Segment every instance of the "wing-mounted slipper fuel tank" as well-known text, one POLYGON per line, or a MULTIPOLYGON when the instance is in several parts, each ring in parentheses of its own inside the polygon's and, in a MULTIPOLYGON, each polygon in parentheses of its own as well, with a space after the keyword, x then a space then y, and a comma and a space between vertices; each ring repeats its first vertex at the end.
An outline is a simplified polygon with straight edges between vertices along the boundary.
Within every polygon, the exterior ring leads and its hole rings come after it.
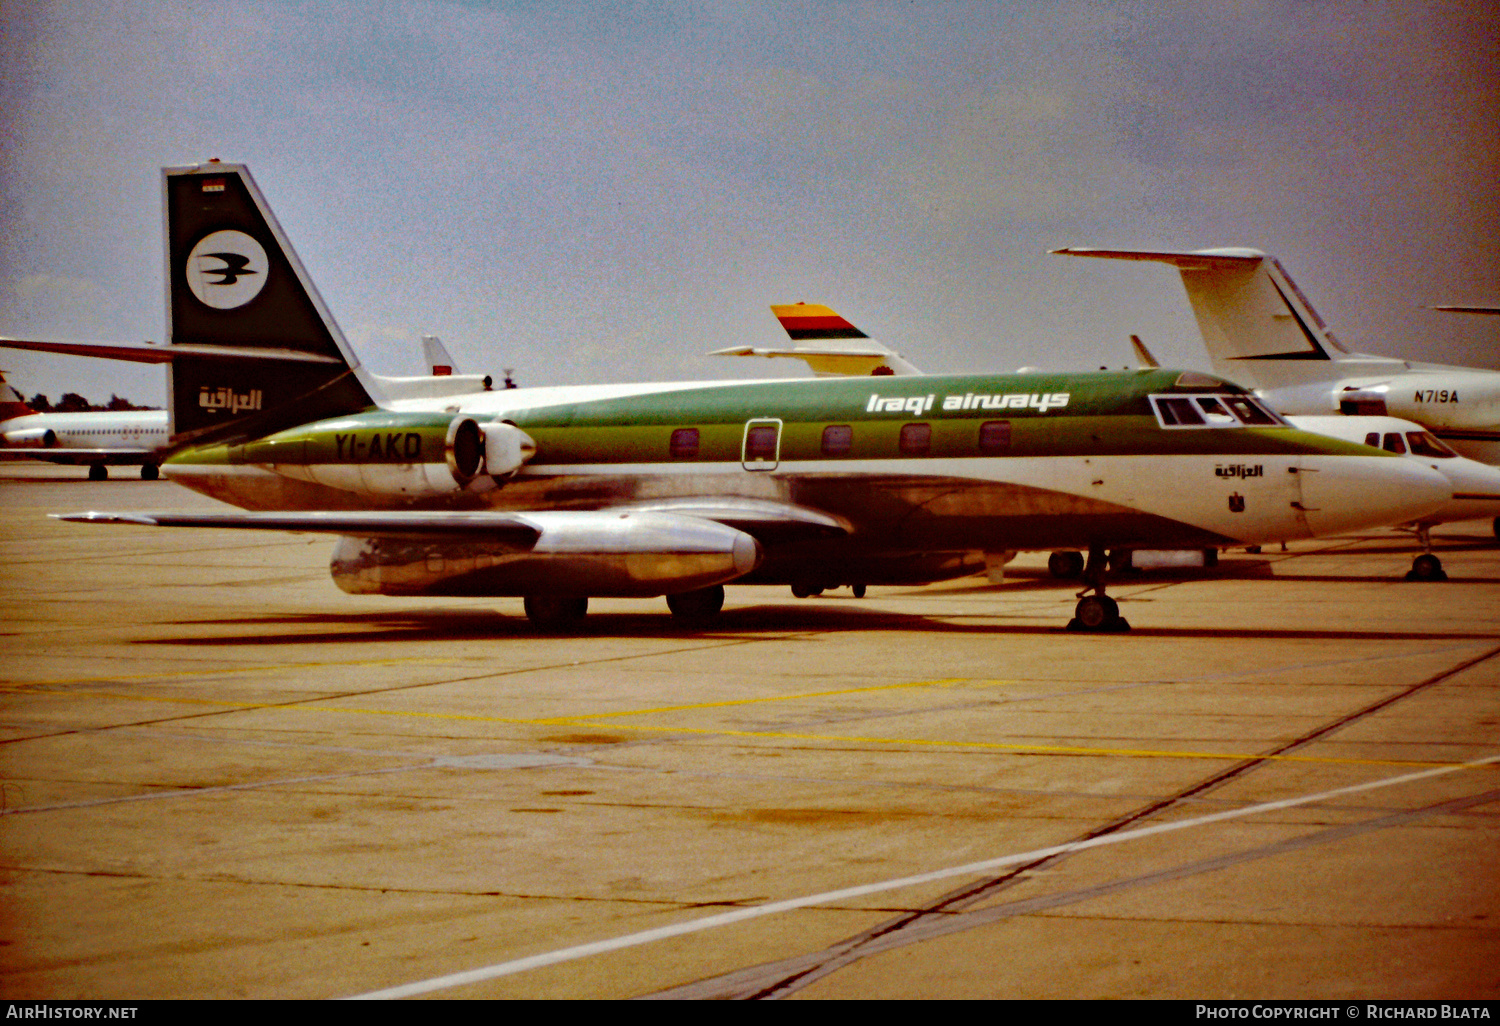
POLYGON ((168 461, 167 475, 191 486, 192 476, 217 474, 220 464, 257 466, 284 477, 315 484, 378 502, 412 502, 468 492, 489 492, 515 475, 536 453, 536 441, 512 423, 503 420, 485 421, 466 416, 376 410, 312 423, 242 444, 195 451, 190 460, 168 461))
POLYGON ((356 594, 456 596, 510 596, 565 595, 613 597, 648 597, 692 591, 733 580, 754 570, 763 559, 760 543, 742 531, 712 521, 679 515, 605 510, 531 512, 507 515, 538 530, 536 539, 524 548, 503 540, 403 537, 342 537, 330 562, 333 579, 343 591, 356 594))

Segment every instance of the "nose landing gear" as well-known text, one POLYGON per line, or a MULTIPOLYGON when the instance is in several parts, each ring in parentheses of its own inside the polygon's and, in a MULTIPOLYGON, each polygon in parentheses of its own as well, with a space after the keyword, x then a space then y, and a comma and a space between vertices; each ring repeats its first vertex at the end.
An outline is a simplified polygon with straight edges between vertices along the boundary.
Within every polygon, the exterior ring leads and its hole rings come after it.
POLYGON ((1087 562, 1083 570, 1083 577, 1086 587, 1079 592, 1075 615, 1065 628, 1070 631, 1105 633, 1130 631, 1130 625, 1119 613, 1118 604, 1105 594, 1107 570, 1107 558, 1102 546, 1090 546, 1087 562))
POLYGON ((1418 525, 1416 531, 1424 552, 1414 558, 1411 570, 1405 575, 1408 581, 1440 581, 1448 579, 1440 560, 1431 550, 1430 527, 1426 525, 1418 525))

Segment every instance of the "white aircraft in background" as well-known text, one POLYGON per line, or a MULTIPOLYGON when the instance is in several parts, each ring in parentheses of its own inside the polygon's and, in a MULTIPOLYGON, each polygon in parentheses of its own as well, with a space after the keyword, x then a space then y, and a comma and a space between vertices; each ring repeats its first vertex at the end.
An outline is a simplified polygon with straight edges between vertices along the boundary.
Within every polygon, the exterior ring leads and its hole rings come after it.
POLYGON ((166 410, 59 412, 36 413, 0 374, 0 442, 0 456, 33 458, 65 465, 88 465, 90 480, 103 480, 108 477, 107 465, 140 465, 142 479, 155 480, 169 440, 166 410))
MULTIPOLYGON (((1398 418, 1368 414, 1347 415, 1292 415, 1285 418, 1301 429, 1383 449, 1423 463, 1447 477, 1454 491, 1448 503, 1407 526, 1415 531, 1424 552, 1414 559, 1408 580, 1446 580, 1440 559, 1431 552, 1430 528, 1442 523, 1495 517, 1497 535, 1500 531, 1500 467, 1463 457, 1418 423, 1398 418)), ((1129 336, 1140 366, 1153 369, 1160 364, 1137 335, 1129 336)))
MULTIPOLYGON (((1232 248, 1182 252, 1068 248, 1052 251, 1060 255, 1161 262, 1178 268, 1216 373, 1249 387, 1285 415, 1366 414, 1399 417, 1419 423, 1464 456, 1493 465, 1500 464, 1500 371, 1414 362, 1350 352, 1343 347, 1276 259, 1254 249, 1232 248)), ((1493 306, 1439 307, 1453 312, 1494 313, 1493 306)))

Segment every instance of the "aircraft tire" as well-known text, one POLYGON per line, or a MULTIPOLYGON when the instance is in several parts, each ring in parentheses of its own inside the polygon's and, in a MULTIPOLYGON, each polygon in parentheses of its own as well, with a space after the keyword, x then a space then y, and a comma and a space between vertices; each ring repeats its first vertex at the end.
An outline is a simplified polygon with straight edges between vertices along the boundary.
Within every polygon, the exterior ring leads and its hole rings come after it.
POLYGON ((1075 616, 1067 625, 1066 629, 1070 631, 1094 633, 1112 633, 1129 631, 1131 627, 1127 620, 1118 614, 1118 605, 1114 600, 1102 595, 1091 595, 1080 599, 1075 611, 1075 616))
POLYGON ((1406 580, 1419 581, 1437 581, 1446 580, 1447 576, 1438 557, 1429 553, 1424 553, 1414 558, 1411 570, 1406 575, 1406 580))
POLYGON ((140 475, 142 480, 153 481, 158 479, 160 475, 159 468, 156 464, 148 463, 144 463, 141 468, 140 475))
POLYGON ((794 597, 801 599, 807 598, 814 594, 813 588, 809 585, 799 582, 791 585, 791 592, 794 597))
POLYGON ((851 590, 855 599, 860 599, 864 598, 867 592, 867 587, 864 583, 851 584, 851 590))
POLYGON ((1084 559, 1082 553, 1074 551, 1055 551, 1048 558, 1048 571, 1051 576, 1058 579, 1078 579, 1082 575, 1084 567, 1084 559))
POLYGON ((106 467, 102 464, 94 464, 89 466, 88 479, 91 481, 102 481, 108 479, 108 472, 106 467))
POLYGON ((716 616, 722 609, 725 598, 725 592, 722 584, 709 587, 675 594, 666 595, 666 602, 673 616, 680 620, 705 620, 716 616))
POLYGON ((530 595, 524 598, 524 608, 528 618, 534 626, 541 630, 553 631, 570 629, 580 624, 587 613, 588 598, 583 596, 530 595))

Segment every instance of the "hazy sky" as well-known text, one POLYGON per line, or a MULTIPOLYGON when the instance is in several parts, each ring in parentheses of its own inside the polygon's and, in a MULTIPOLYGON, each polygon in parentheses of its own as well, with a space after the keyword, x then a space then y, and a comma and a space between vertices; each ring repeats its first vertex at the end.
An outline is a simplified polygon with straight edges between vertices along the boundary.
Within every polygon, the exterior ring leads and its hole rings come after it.
MULTIPOLYGON (((765 375, 793 369, 703 356, 728 344, 784 345, 769 304, 823 301, 930 371, 1125 366, 1133 331, 1171 365, 1208 366, 1184 294, 1172 268, 1049 257, 1059 245, 1192 248, 1244 244, 1276 253, 1350 348, 1412 358, 1500 367, 1500 319, 1433 313, 1426 304, 1500 300, 1500 13, 1473 2, 1066 2, 561 3, 29 0, 0 7, 0 335, 125 343, 164 337, 159 167, 216 157, 248 163, 348 337, 376 371, 418 373, 418 335, 440 334, 466 371, 514 369, 523 384, 765 375)), ((0 365, 23 392, 162 400, 161 369, 0 351, 0 365)))

